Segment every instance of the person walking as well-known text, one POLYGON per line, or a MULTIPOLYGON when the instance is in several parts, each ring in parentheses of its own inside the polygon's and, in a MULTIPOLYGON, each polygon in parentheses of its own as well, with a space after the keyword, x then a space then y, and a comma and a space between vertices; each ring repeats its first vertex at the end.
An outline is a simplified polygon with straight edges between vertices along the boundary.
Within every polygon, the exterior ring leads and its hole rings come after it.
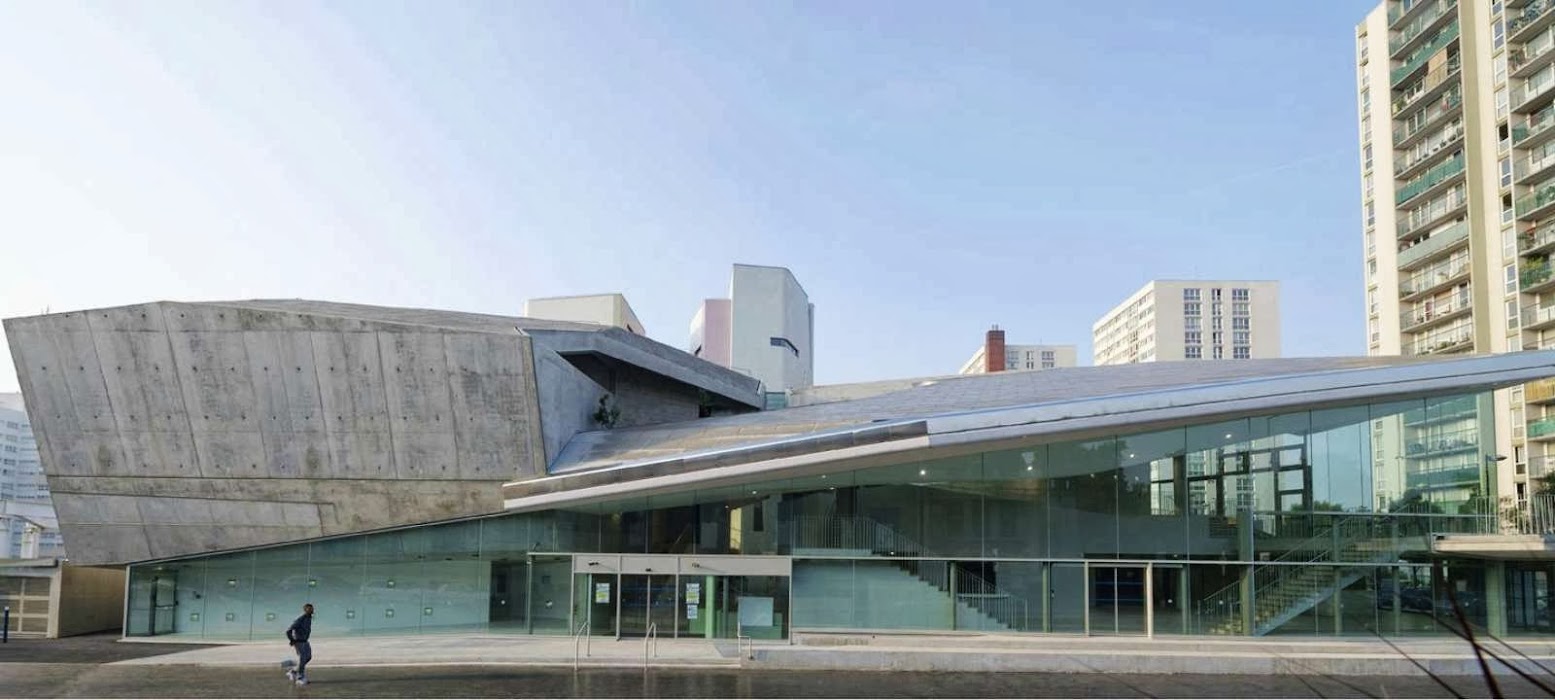
POLYGON ((290 645, 294 649, 298 659, 298 664, 295 670, 290 669, 286 671, 288 679, 295 681, 298 686, 304 686, 308 684, 305 672, 312 655, 309 640, 311 633, 311 622, 314 612, 314 607, 310 604, 304 604, 303 609, 303 614, 296 619, 286 631, 286 635, 290 645))

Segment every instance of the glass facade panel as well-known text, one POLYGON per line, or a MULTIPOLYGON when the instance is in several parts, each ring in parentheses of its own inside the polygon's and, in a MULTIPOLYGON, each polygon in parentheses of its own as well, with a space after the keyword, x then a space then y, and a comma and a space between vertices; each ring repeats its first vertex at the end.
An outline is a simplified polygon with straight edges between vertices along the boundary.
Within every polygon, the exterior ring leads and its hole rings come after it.
POLYGON ((602 635, 640 634, 653 624, 661 635, 732 637, 749 620, 752 634, 786 636, 792 628, 1234 635, 1428 633, 1446 617, 1445 591, 1453 590, 1476 625, 1502 613, 1509 631, 1548 631, 1549 570, 1453 561, 1434 574, 1427 564, 1435 533, 1485 531, 1495 479, 1488 394, 1285 413, 1085 440, 1053 441, 993 451, 636 498, 547 512, 507 515, 131 567, 126 634, 277 640, 303 603, 314 603, 319 635, 412 634, 467 630, 566 635, 585 625, 602 635), (793 577, 698 575, 655 567, 652 574, 573 574, 571 553, 679 556, 790 556, 793 577), (1503 609, 1490 605, 1488 588, 1506 600, 1503 609), (696 613, 687 606, 694 583, 696 613))

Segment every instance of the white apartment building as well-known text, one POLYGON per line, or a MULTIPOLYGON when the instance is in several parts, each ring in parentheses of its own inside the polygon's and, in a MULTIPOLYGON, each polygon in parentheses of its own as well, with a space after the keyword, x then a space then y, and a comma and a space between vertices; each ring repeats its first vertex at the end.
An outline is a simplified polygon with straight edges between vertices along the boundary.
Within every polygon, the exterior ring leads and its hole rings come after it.
POLYGON ((40 461, 38 448, 19 393, 0 394, 0 559, 9 559, 63 556, 63 544, 51 504, 50 493, 40 461))
MULTIPOLYGON (((1359 124, 1364 273, 1368 353, 1375 355, 1422 355, 1507 352, 1555 346, 1555 279, 1549 257, 1555 250, 1555 166, 1555 4, 1547 0, 1391 0, 1378 5, 1356 28, 1357 99, 1359 124)), ((1439 437, 1495 430, 1496 455, 1456 455, 1463 468, 1480 458, 1506 460, 1498 471, 1499 493, 1527 496, 1529 478, 1547 474, 1555 453, 1555 383, 1542 382, 1499 392, 1484 416, 1467 409, 1454 421, 1415 428, 1378 423, 1373 431, 1401 430, 1406 451, 1432 453, 1459 440, 1439 437)), ((1459 489, 1489 485, 1459 484, 1459 489)))
POLYGON ((1006 345, 1004 331, 995 326, 985 334, 985 341, 957 373, 964 375, 1005 371, 1038 370, 1077 366, 1077 351, 1075 345, 1006 345))
POLYGON ((786 406, 786 392, 814 385, 814 306, 794 275, 787 268, 736 264, 732 270, 729 299, 706 299, 692 319, 687 350, 697 356, 755 377, 764 384, 769 407, 786 406))
POLYGON ((1093 324, 1093 364, 1104 365, 1160 361, 1276 358, 1280 356, 1279 286, 1273 281, 1181 280, 1157 280, 1148 283, 1093 324))
POLYGON ((625 297, 619 293, 554 297, 532 299, 525 302, 523 316, 530 318, 591 323, 622 328, 638 335, 646 336, 645 329, 625 297))

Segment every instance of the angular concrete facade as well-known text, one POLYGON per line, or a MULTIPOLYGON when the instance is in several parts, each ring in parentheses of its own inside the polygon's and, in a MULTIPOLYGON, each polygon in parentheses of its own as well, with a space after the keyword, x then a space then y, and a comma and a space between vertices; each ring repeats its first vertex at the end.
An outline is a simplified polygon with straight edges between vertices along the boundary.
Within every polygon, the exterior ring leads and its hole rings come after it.
POLYGON ((78 564, 118 563, 245 547, 497 512, 501 510, 500 483, 542 475, 573 433, 596 428, 591 417, 601 397, 610 396, 626 425, 695 418, 700 404, 713 403, 735 412, 760 406, 754 381, 627 332, 602 326, 507 317, 296 301, 164 302, 8 320, 5 325, 24 394, 36 418, 35 427, 62 529, 78 564), (661 404, 663 395, 680 397, 681 412, 669 414, 627 410, 635 403, 661 404))

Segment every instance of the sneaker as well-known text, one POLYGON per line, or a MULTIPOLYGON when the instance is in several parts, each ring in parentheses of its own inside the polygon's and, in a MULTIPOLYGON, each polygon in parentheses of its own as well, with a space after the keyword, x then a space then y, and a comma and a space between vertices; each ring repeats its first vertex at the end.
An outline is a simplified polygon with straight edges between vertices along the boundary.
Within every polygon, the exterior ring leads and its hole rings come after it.
POLYGON ((301 687, 302 686, 307 686, 310 682, 305 678, 298 678, 295 682, 297 686, 301 687))
POLYGON ((288 679, 293 681, 297 680, 296 671, 288 668, 285 673, 288 679))

